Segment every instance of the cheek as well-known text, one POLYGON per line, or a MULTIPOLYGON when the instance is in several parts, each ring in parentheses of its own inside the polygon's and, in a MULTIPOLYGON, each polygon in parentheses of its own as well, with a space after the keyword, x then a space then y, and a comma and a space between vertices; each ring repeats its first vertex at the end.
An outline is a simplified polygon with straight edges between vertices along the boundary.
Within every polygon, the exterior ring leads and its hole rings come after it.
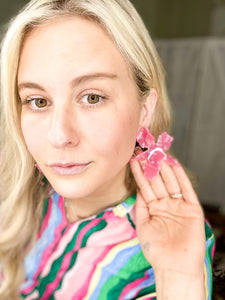
POLYGON ((122 114, 118 112, 114 114, 111 117, 104 121, 104 126, 101 127, 95 135, 93 132, 92 136, 95 136, 95 144, 99 154, 103 156, 120 157, 120 159, 125 158, 127 162, 128 162, 133 152, 135 146, 136 138, 136 134, 138 129, 139 123, 139 116, 137 112, 133 113, 128 111, 122 114))
POLYGON ((30 122, 25 118, 22 117, 21 122, 21 126, 22 132, 27 148, 30 153, 34 158, 37 157, 40 152, 41 147, 43 140, 43 132, 41 135, 41 131, 35 126, 34 122, 30 122))

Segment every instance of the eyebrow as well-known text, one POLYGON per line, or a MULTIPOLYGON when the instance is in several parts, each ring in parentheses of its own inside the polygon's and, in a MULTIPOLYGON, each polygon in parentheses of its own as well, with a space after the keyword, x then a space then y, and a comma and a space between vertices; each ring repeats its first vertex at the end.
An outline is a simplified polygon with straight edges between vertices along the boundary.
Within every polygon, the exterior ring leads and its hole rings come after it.
MULTIPOLYGON (((104 79, 104 78, 116 80, 118 77, 116 74, 110 73, 89 73, 91 74, 82 75, 75 78, 70 82, 70 86, 73 87, 87 81, 100 78, 104 79)), ((45 89, 40 85, 36 83, 32 82, 23 82, 18 85, 18 89, 19 91, 23 89, 33 89, 31 88, 42 90, 40 91, 45 91, 45 89)))
POLYGON ((82 83, 86 81, 88 81, 94 79, 102 78, 102 79, 106 78, 111 79, 115 79, 119 77, 115 74, 111 73, 90 73, 92 74, 88 74, 77 77, 71 81, 70 85, 73 87, 82 83))

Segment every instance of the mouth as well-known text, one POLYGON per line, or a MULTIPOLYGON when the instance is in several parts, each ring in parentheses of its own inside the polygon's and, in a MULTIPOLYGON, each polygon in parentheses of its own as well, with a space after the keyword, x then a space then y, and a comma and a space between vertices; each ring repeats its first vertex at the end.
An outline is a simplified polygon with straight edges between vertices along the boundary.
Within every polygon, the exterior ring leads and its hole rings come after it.
POLYGON ((60 175, 75 175, 80 173, 84 171, 91 163, 92 162, 87 162, 89 163, 56 163, 49 165, 50 168, 55 174, 60 175))

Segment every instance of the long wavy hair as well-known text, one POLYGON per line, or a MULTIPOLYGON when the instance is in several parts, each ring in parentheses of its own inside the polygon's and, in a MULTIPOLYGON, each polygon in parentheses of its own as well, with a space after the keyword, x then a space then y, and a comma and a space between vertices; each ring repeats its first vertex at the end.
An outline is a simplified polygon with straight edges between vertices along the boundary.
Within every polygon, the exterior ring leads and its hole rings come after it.
POLYGON ((158 95, 158 101, 151 121, 150 130, 157 137, 161 132, 170 130, 170 112, 164 76, 164 71, 157 53, 149 34, 137 12, 129 0, 33 0, 12 20, 1 46, 1 90, 0 109, 1 113, 0 124, 0 232, 0 261, 1 271, 3 275, 0 290, 0 299, 18 299, 17 295, 20 285, 24 279, 24 272, 23 263, 25 255, 36 236, 37 231, 40 227, 43 203, 48 194, 48 184, 40 185, 41 176, 35 167, 35 163, 26 147, 22 133, 20 123, 21 105, 19 99, 17 87, 17 74, 20 55, 24 40, 29 32, 41 23, 64 16, 77 16, 87 19, 96 23, 104 29, 115 43, 123 56, 132 72, 141 99, 145 98, 149 93, 152 87, 156 88, 158 95))

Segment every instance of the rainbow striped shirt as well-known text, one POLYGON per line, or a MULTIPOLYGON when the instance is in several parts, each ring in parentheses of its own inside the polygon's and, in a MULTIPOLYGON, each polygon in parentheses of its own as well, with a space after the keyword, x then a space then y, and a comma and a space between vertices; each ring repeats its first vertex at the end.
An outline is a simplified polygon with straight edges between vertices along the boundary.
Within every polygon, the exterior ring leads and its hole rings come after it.
MULTIPOLYGON (((63 197, 55 193, 46 202, 42 226, 37 241, 24 260, 26 280, 21 287, 20 292, 21 297, 27 300, 36 299, 55 299, 65 300, 80 299, 93 300, 98 299, 102 300, 107 299, 111 300, 124 299, 156 299, 155 282, 153 269, 144 257, 136 233, 134 222, 136 195, 129 198, 124 202, 114 207, 109 208, 97 215, 72 224, 68 224, 65 213, 63 197)), ((214 249, 214 237, 209 226, 205 223, 206 233, 205 280, 208 300, 211 299, 212 289, 211 263, 214 249)))

